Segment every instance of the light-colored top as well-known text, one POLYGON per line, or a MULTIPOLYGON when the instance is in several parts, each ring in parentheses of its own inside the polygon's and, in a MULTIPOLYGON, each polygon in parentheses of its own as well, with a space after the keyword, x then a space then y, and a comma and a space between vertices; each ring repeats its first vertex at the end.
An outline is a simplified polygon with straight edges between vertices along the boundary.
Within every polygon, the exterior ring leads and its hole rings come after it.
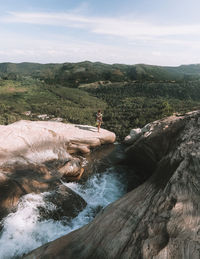
POLYGON ((103 117, 102 113, 98 113, 96 114, 97 118, 97 122, 102 122, 102 115, 103 117))

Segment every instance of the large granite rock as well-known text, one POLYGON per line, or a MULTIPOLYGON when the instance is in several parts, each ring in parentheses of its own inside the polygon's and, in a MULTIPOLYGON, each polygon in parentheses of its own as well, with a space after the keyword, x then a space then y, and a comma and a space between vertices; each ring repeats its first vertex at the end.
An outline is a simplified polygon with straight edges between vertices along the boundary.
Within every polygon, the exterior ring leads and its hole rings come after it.
POLYGON ((68 159, 70 153, 85 153, 89 152, 91 147, 101 146, 101 144, 112 143, 115 141, 115 134, 104 129, 101 129, 99 134, 96 127, 84 125, 65 124, 60 122, 42 121, 18 121, 18 122, 5 126, 0 125, 0 166, 7 164, 20 163, 24 162, 26 165, 26 161, 39 164, 52 160, 57 160, 68 159))
POLYGON ((65 124, 60 122, 42 121, 20 121, 6 126, 0 126, 0 219, 8 213, 10 209, 16 206, 20 197, 25 194, 32 192, 39 193, 57 188, 60 183, 60 179, 63 178, 68 181, 79 179, 84 171, 83 164, 83 160, 80 156, 75 158, 76 154, 89 152, 91 148, 115 141, 115 134, 101 128, 100 134, 95 127, 81 125, 65 124))
POLYGON ((148 125, 148 130, 142 133, 131 146, 127 148, 127 163, 137 165, 147 175, 147 179, 144 183, 104 209, 91 223, 67 235, 45 245, 35 250, 24 258, 82 258, 121 258, 170 259, 174 258, 179 259, 200 259, 200 253, 200 161, 200 112, 196 111, 179 117, 173 116, 155 122, 148 125))

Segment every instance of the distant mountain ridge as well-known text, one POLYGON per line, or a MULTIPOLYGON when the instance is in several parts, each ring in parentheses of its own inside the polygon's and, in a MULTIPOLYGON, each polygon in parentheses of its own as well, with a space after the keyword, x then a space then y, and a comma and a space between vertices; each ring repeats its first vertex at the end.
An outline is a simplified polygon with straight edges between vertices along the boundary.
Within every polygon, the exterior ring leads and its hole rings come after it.
POLYGON ((75 87, 82 83, 89 83, 101 80, 108 80, 112 82, 128 81, 139 80, 182 80, 184 79, 189 80, 193 80, 200 79, 200 64, 183 65, 176 67, 164 66, 160 66, 141 64, 132 65, 118 64, 113 64, 113 65, 97 62, 83 61, 85 62, 73 63, 66 63, 58 64, 54 63, 44 64, 24 62, 22 63, 0 63, 0 77, 4 79, 13 79, 26 76, 30 76, 36 78, 46 81, 48 83, 58 83, 67 84, 68 86, 75 87))
POLYGON ((176 112, 180 113, 184 113, 191 110, 196 110, 200 109, 200 65, 184 65, 177 67, 165 67, 141 64, 135 65, 131 65, 115 64, 111 65, 98 62, 93 62, 85 61, 77 63, 50 64, 28 63, 0 63, 0 123, 5 125, 16 121, 20 119, 38 119, 38 115, 44 115, 50 118, 58 118, 66 122, 80 124, 95 125, 96 110, 100 108, 104 115, 104 122, 103 127, 117 134, 118 139, 122 140, 129 132, 131 128, 143 127, 145 124, 176 112))

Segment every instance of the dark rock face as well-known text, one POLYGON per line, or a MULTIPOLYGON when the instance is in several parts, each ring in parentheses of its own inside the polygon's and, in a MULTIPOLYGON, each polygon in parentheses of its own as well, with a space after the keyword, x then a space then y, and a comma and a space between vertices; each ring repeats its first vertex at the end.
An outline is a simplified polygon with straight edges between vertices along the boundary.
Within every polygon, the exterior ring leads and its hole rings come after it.
POLYGON ((45 165, 38 165, 32 164, 22 165, 13 165, 9 167, 0 168, 0 220, 9 213, 15 209, 21 196, 32 192, 39 193, 56 189, 61 184, 59 179, 63 176, 56 169, 50 171, 45 165))
POLYGON ((91 223, 78 230, 45 245, 35 250, 24 258, 82 258, 114 258, 121 258, 170 259, 174 258, 179 259, 196 259, 200 258, 200 145, 200 111, 196 111, 181 117, 173 116, 153 123, 147 126, 150 128, 140 136, 131 146, 127 148, 127 163, 136 165, 147 175, 147 179, 144 183, 104 209, 91 223))
POLYGON ((50 193, 50 194, 46 195, 44 199, 46 203, 49 203, 54 205, 54 209, 52 210, 51 208, 49 209, 41 207, 40 210, 40 218, 43 219, 49 219, 60 220, 64 218, 71 219, 77 216, 79 212, 83 210, 86 206, 87 204, 84 199, 69 188, 67 186, 61 185, 57 188, 57 189, 50 193))
POLYGON ((60 183, 59 179, 50 175, 50 173, 45 166, 38 166, 29 164, 25 166, 19 166, 13 167, 13 166, 0 169, 0 219, 4 217, 16 207, 21 196, 33 192, 38 193, 53 189, 57 187, 60 183))

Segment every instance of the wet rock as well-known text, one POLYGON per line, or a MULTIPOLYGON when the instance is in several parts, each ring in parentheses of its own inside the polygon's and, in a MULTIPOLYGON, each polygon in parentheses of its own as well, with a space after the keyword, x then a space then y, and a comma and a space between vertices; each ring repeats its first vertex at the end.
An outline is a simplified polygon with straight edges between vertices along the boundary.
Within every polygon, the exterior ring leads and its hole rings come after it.
POLYGON ((81 174, 80 170, 84 170, 81 166, 81 160, 78 158, 74 158, 74 159, 66 163, 65 165, 58 169, 59 175, 60 173, 61 177, 63 177, 67 179, 72 178, 70 177, 74 177, 74 179, 78 179, 82 173, 81 174))
POLYGON ((73 218, 77 216, 79 212, 83 210, 86 206, 87 204, 84 199, 69 188, 61 184, 58 188, 49 194, 46 195, 44 199, 45 200, 45 204, 49 204, 49 207, 41 207, 40 210, 41 220, 44 219, 51 219, 58 220, 67 219, 68 221, 73 218))
POLYGON ((7 215, 11 208, 13 208, 17 203, 20 197, 25 194, 24 190, 21 188, 20 187, 17 182, 14 181, 2 173, 0 173, 0 219, 7 215))
POLYGON ((37 166, 32 164, 28 165, 21 167, 22 166, 14 167, 9 167, 1 169, 0 176, 0 219, 15 209, 21 196, 32 192, 37 193, 43 192, 55 189, 56 187, 60 185, 60 181, 58 177, 52 176, 45 166, 37 166))

